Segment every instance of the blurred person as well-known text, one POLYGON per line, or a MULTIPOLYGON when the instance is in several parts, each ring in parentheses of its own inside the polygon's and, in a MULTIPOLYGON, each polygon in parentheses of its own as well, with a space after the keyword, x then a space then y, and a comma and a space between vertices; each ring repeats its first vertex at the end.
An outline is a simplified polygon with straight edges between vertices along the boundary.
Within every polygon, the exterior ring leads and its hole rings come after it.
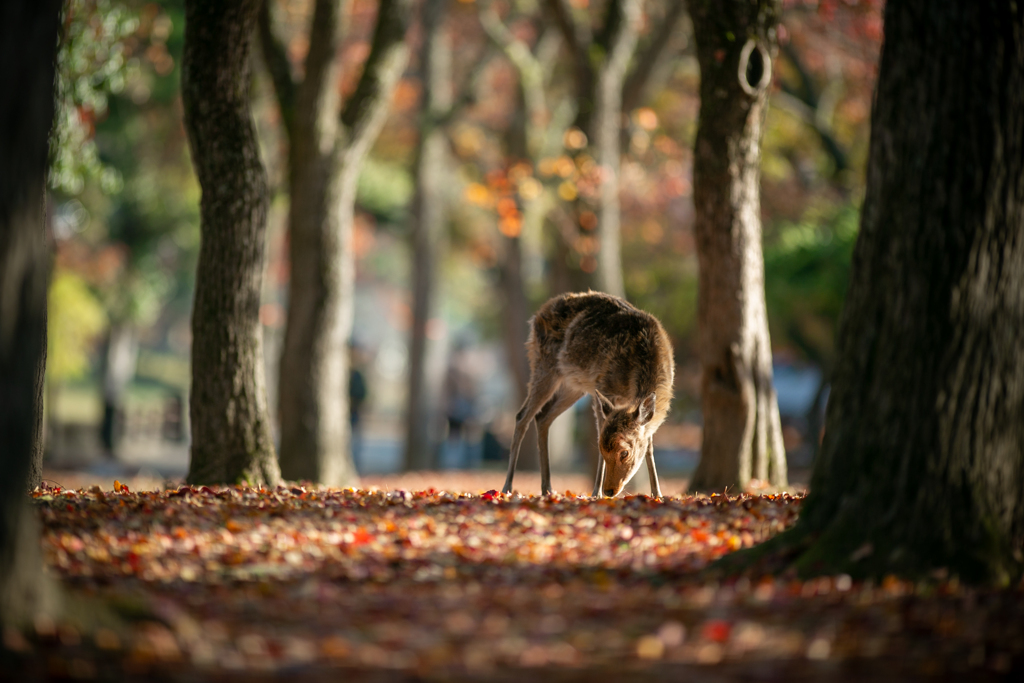
POLYGON ((353 342, 350 346, 350 364, 348 390, 351 436, 351 446, 353 462, 358 473, 362 475, 363 465, 361 461, 363 443, 362 412, 369 394, 364 368, 364 355, 360 346, 353 342))

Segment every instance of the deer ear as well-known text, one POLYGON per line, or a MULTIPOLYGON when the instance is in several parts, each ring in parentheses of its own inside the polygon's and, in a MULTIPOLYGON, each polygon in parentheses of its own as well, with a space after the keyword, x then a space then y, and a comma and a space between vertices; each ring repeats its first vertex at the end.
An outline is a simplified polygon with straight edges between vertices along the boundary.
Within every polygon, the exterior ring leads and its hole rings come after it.
POLYGON ((612 404, 602 395, 599 393, 595 392, 596 402, 597 407, 601 414, 602 418, 606 418, 612 412, 613 408, 612 404))
POLYGON ((651 421, 654 415, 656 404, 656 396, 653 392, 641 402, 639 409, 638 422, 642 425, 646 424, 651 421))

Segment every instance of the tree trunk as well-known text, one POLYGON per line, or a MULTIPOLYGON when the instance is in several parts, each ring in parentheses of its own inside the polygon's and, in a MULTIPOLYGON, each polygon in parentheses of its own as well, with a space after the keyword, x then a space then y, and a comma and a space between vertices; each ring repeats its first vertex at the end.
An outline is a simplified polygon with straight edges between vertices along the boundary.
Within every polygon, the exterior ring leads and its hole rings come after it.
POLYGON ((412 327, 410 332, 406 435, 404 462, 406 470, 431 469, 436 466, 434 458, 437 448, 436 428, 441 395, 440 376, 429 369, 427 325, 433 315, 437 276, 436 266, 441 258, 447 219, 446 179, 449 172, 447 137, 439 122, 452 108, 451 46, 443 24, 448 0, 429 0, 423 6, 423 25, 424 39, 420 60, 424 96, 421 131, 415 160, 416 192, 413 200, 411 245, 413 257, 412 280, 412 327))
POLYGON ((342 297, 348 275, 345 266, 349 235, 343 233, 341 199, 342 148, 337 144, 339 132, 335 55, 341 9, 337 2, 317 2, 312 18, 305 77, 295 90, 295 105, 282 117, 289 122, 289 251, 290 273, 287 319, 279 369, 280 461, 284 479, 305 480, 333 485, 353 485, 358 479, 349 452, 349 426, 347 416, 348 357, 347 349, 351 312, 350 303, 342 297))
POLYGON ((37 374, 45 359, 47 285, 49 273, 43 217, 48 138, 54 114, 54 67, 61 3, 49 0, 38 3, 0 3, 0 91, 6 94, 0 101, 0 378, 0 585, 0 625, 20 628, 29 624, 35 615, 48 612, 52 617, 59 608, 59 593, 51 578, 43 571, 37 521, 25 495, 33 469, 42 410, 41 383, 37 374))
POLYGON ((586 131, 592 143, 595 159, 601 171, 599 204, 597 212, 598 220, 596 231, 600 246, 597 256, 596 281, 599 290, 625 298, 621 249, 621 209, 619 197, 620 184, 619 177, 621 168, 620 135, 622 128, 623 90, 630 62, 637 44, 641 18, 640 0, 624 0, 615 4, 616 14, 608 16, 606 32, 615 35, 608 46, 609 52, 597 75, 594 96, 594 113, 591 130, 586 131))
POLYGON ((192 388, 190 407, 192 438, 188 483, 221 484, 242 483, 276 485, 280 478, 267 415, 261 328, 258 317, 264 254, 264 237, 268 200, 266 179, 249 106, 250 54, 259 0, 189 0, 186 5, 186 28, 182 75, 182 92, 186 125, 193 161, 201 188, 201 240, 192 323, 192 388))
MULTIPOLYGON (((526 352, 526 344, 529 328, 528 322, 530 315, 526 298, 523 273, 522 241, 520 237, 509 237, 502 235, 500 239, 502 248, 499 257, 499 274, 500 296, 503 304, 502 311, 503 339, 514 389, 516 408, 525 400, 530 376, 529 363, 526 352)), ((539 469, 539 453, 537 445, 535 425, 531 424, 519 454, 518 467, 523 471, 539 469)), ((563 454, 554 454, 556 458, 563 454)))
POLYGON ((796 567, 804 574, 848 573, 854 576, 924 575, 940 567, 971 581, 1002 585, 1020 580, 1024 562, 1024 360, 1019 335, 1024 326, 1024 65, 1024 4, 990 0, 940 5, 922 0, 889 0, 885 12, 885 39, 872 119, 872 135, 861 229, 853 257, 851 283, 839 327, 833 390, 828 402, 825 436, 801 519, 792 532, 779 536, 773 547, 799 545, 796 567))
MULTIPOLYGON (((46 447, 46 415, 45 410, 46 386, 46 365, 48 350, 48 308, 44 301, 42 323, 38 330, 41 352, 35 365, 33 395, 36 408, 34 418, 32 441, 32 454, 27 481, 27 489, 31 490, 42 484, 43 463, 46 447)), ((51 252, 47 246, 44 256, 44 275, 48 285, 51 266, 51 252)), ((0 326, 2 326, 2 316, 0 316, 0 326)), ((47 229, 47 235, 52 234, 47 229)))
POLYGON ((694 153, 694 177, 695 227, 699 259, 698 342, 702 369, 703 442, 701 459, 690 486, 694 490, 743 490, 753 476, 779 487, 787 484, 787 470, 772 370, 772 358, 765 303, 759 188, 760 143, 767 105, 778 10, 777 0, 741 1, 704 0, 690 4, 701 74, 701 111, 694 153))
POLYGON ((266 7, 259 22, 261 43, 290 139, 290 288, 286 330, 280 367, 281 471, 286 479, 308 480, 330 486, 351 486, 359 481, 351 455, 348 401, 349 361, 347 347, 353 323, 354 263, 351 245, 357 180, 364 161, 385 120, 392 93, 406 61, 404 37, 408 7, 403 0, 381 0, 372 48, 357 88, 338 117, 334 60, 340 14, 337 1, 319 0, 315 4, 303 82, 293 82, 284 48, 274 39, 266 7))
POLYGON ((577 114, 574 125, 586 134, 588 147, 584 151, 597 165, 600 175, 599 194, 595 203, 580 198, 575 202, 578 215, 591 203, 597 218, 596 233, 599 245, 593 277, 597 289, 618 296, 625 296, 622 271, 621 244, 621 211, 619 197, 619 176, 621 161, 620 137, 622 126, 623 91, 626 85, 630 61, 636 49, 642 16, 640 0, 611 0, 607 7, 604 23, 598 35, 590 43, 583 38, 586 33, 576 25, 564 0, 549 0, 549 5, 562 32, 574 62, 577 106, 577 114))

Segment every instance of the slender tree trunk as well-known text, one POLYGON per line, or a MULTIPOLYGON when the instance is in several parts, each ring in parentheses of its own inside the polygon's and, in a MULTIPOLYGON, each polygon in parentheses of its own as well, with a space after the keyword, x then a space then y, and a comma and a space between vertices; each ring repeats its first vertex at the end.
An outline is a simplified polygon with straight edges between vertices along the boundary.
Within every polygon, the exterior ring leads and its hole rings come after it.
POLYGON ((587 133, 593 145, 593 151, 601 172, 597 233, 600 245, 597 260, 596 281, 599 290, 625 298, 621 246, 621 209, 619 197, 620 184, 619 177, 621 168, 620 135, 622 128, 623 90, 630 60, 636 48, 641 18, 640 0, 624 0, 616 4, 618 12, 609 16, 608 22, 616 26, 616 35, 609 45, 609 53, 596 78, 596 88, 593 98, 595 106, 591 129, 587 133))
POLYGON ((828 402, 825 437, 799 524, 768 549, 782 547, 803 574, 849 573, 854 576, 923 575, 941 567, 968 580, 1002 585, 1019 580, 1024 570, 1024 358, 1019 341, 1024 324, 1024 62, 1024 4, 990 0, 939 5, 922 0, 889 0, 885 12, 885 39, 875 100, 862 225, 852 261, 851 283, 839 327, 833 390, 828 402))
POLYGON ((768 98, 778 10, 777 0, 739 1, 700 0, 690 4, 701 74, 701 110, 694 155, 696 230, 699 261, 698 342, 703 371, 702 380, 703 439, 701 459, 690 486, 694 490, 744 489, 753 476, 780 487, 787 484, 787 470, 772 369, 772 358, 765 303, 759 188, 760 143, 768 98))
POLYGON ((6 94, 0 101, 0 580, 0 625, 20 628, 30 623, 35 614, 56 614, 60 601, 56 586, 43 570, 37 521, 24 493, 34 483, 34 459, 39 450, 42 397, 39 371, 45 361, 46 305, 49 270, 43 216, 48 137, 54 114, 54 67, 61 3, 50 0, 33 3, 0 3, 0 91, 6 94))
POLYGON ((351 485, 357 481, 350 457, 347 411, 349 312, 342 297, 347 275, 343 263, 349 242, 343 234, 341 199, 342 148, 337 143, 339 132, 335 55, 341 9, 337 2, 318 2, 315 6, 304 80, 295 87, 295 103, 284 118, 289 122, 289 304, 279 372, 280 460, 283 477, 290 480, 306 480, 334 485, 351 485))
POLYGON ((531 315, 524 289, 522 244, 520 238, 503 236, 501 240, 502 252, 500 258, 500 294, 503 303, 502 311, 505 345, 518 402, 525 400, 530 371, 525 347, 529 329, 528 321, 531 315))
MULTIPOLYGON (((531 315, 524 290, 522 241, 520 237, 501 236, 501 251, 499 257, 499 274, 500 296, 503 304, 502 309, 503 339, 513 382, 517 409, 526 398, 530 372, 526 351, 526 344, 529 328, 528 321, 531 315)), ((536 426, 531 424, 528 428, 528 433, 520 451, 518 466, 521 470, 539 470, 539 454, 536 437, 536 426)))
POLYGON ((290 284, 287 323, 280 366, 281 470, 286 479, 308 480, 331 486, 349 486, 359 481, 351 455, 348 403, 349 362, 347 347, 353 326, 354 266, 352 240, 357 180, 364 161, 386 118, 390 97, 405 65, 407 51, 403 43, 408 9, 405 0, 385 0, 381 2, 371 50, 357 89, 338 116, 334 59, 342 8, 333 0, 316 1, 302 83, 293 81, 285 50, 273 35, 269 11, 265 5, 260 18, 260 36, 264 57, 273 80, 290 141, 290 284))
POLYGON ((268 200, 267 185, 249 105, 250 54, 259 0, 189 0, 186 5, 186 27, 182 82, 185 119, 193 161, 201 188, 201 246, 197 271, 193 319, 191 419, 192 437, 190 466, 187 480, 191 483, 242 483, 276 485, 280 478, 267 414, 261 330, 258 317, 264 254, 264 237, 268 200))
POLYGON ((415 164, 416 192, 413 201, 412 235, 413 273, 412 283, 413 313, 410 341, 405 454, 405 470, 430 469, 435 466, 437 410, 441 393, 440 376, 429 371, 427 324, 433 315, 437 276, 436 266, 441 258, 447 219, 446 179, 449 171, 448 144, 444 130, 439 126, 441 117, 447 115, 452 106, 451 45, 444 28, 447 0, 428 0, 423 7, 424 42, 420 59, 424 97, 421 129, 415 164))
POLYGON ((585 153, 597 164, 600 175, 600 192, 596 203, 577 198, 575 210, 579 214, 591 204, 597 218, 596 235, 600 243, 593 279, 597 289, 619 296, 625 296, 622 272, 621 245, 621 211, 619 197, 619 177, 621 161, 620 136, 622 125, 623 92, 629 72, 629 63, 635 52, 642 17, 640 0, 612 0, 608 4, 604 23, 598 35, 588 41, 584 36, 590 31, 582 31, 572 18, 570 10, 564 0, 548 0, 549 6, 564 37, 574 63, 577 106, 577 114, 574 125, 587 135, 585 153))

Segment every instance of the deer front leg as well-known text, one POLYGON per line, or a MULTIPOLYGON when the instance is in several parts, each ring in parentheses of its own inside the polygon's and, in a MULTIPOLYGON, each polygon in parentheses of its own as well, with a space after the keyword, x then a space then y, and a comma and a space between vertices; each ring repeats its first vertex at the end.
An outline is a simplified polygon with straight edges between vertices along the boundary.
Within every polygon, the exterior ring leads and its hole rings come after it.
POLYGON ((660 485, 657 474, 655 465, 653 449, 653 434, 649 440, 646 455, 646 459, 651 487, 652 495, 657 498, 661 498, 662 496, 660 485))
POLYGON ((577 402, 583 394, 562 386, 538 414, 536 420, 538 443, 539 460, 541 472, 541 495, 547 495, 551 493, 548 433, 552 422, 567 409, 577 402))
POLYGON ((602 495, 606 464, 603 458, 599 456, 595 481, 592 497, 596 498, 602 495))
MULTIPOLYGON (((598 448, 598 460, 594 487, 592 497, 596 498, 601 496, 603 492, 603 486, 606 468, 605 461, 598 448)), ((603 414, 598 403, 599 399, 596 394, 591 394, 591 403, 595 417, 598 439, 600 441, 603 425, 603 414)))

